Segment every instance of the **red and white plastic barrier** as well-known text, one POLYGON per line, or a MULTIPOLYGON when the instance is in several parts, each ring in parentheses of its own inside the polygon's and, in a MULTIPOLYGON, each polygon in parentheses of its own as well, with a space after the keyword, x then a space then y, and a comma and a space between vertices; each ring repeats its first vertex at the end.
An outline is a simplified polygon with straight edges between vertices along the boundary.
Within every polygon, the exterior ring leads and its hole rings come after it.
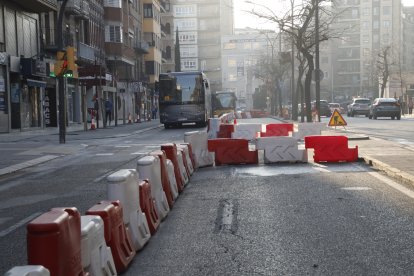
POLYGON ((184 141, 191 144, 193 150, 193 154, 195 161, 195 166, 196 168, 208 166, 212 166, 214 163, 214 154, 208 151, 208 135, 206 132, 198 131, 195 131, 191 132, 186 132, 184 136, 184 141))
POLYGON ((260 124, 239 124, 234 126, 234 132, 232 132, 231 137, 234 139, 243 139, 252 140, 258 137, 258 133, 260 133, 262 129, 262 125, 260 124))
POLYGON ((160 159, 156 156, 146 156, 139 159, 137 163, 137 166, 140 178, 144 179, 148 179, 151 187, 151 193, 155 200, 155 204, 157 212, 162 221, 167 215, 170 210, 166 196, 162 186, 161 175, 160 163, 160 159))
POLYGON ((321 131, 326 129, 326 127, 325 123, 318 122, 315 122, 311 123, 299 123, 297 126, 297 132, 294 132, 293 135, 297 140, 302 140, 307 136, 317 135, 321 135, 321 131))
POLYGON ((264 150, 264 163, 289 162, 308 162, 307 151, 304 149, 298 149, 298 144, 296 138, 290 137, 281 136, 279 137, 263 137, 257 138, 256 145, 257 150, 264 150))
POLYGON ((106 244, 104 236, 104 223, 100 216, 81 216, 81 247, 82 265, 85 271, 88 272, 90 276, 116 276, 117 274, 111 250, 106 244))
MULTIPOLYGON (((106 244, 110 247, 117 272, 120 273, 126 270, 136 253, 129 233, 127 230, 123 221, 123 210, 120 201, 101 201, 101 202, 91 207, 86 213, 88 215, 100 216, 104 222, 104 232, 106 244)), ((61 274, 52 274, 56 276, 61 274)), ((72 275, 79 275, 77 274, 69 274, 72 275)))
POLYGON ((50 276, 50 274, 49 270, 44 267, 40 265, 29 265, 25 266, 18 266, 14 267, 5 273, 4 276, 50 276))
POLYGON ((86 275, 83 270, 80 253, 81 251, 81 215, 75 207, 67 208, 54 208, 36 218, 27 225, 27 243, 28 265, 41 265, 45 267, 50 271, 51 275, 71 276, 76 275, 86 275))
POLYGON ((188 146, 184 144, 178 144, 177 147, 180 147, 178 148, 182 149, 184 165, 185 165, 188 171, 188 175, 190 176, 194 173, 194 169, 192 163, 191 157, 190 156, 190 152, 188 146))
POLYGON ((170 181, 168 176, 167 161, 166 155, 164 151, 160 150, 155 150, 150 153, 150 155, 157 156, 160 160, 160 166, 161 176, 162 186, 165 193, 168 204, 171 210, 172 206, 173 208, 174 200, 171 189, 170 181))
POLYGON ((168 159, 173 163, 174 167, 174 173, 176 180, 177 187, 179 192, 182 192, 184 188, 185 183, 180 169, 180 163, 178 159, 178 155, 177 146, 173 143, 167 143, 162 145, 161 146, 161 150, 165 151, 166 154, 168 159))
POLYGON ((217 133, 219 130, 221 122, 221 119, 217 118, 209 118, 208 123, 208 138, 211 139, 217 138, 217 133))
POLYGON ((168 178, 169 178, 170 189, 174 200, 176 200, 179 194, 178 188, 177 186, 175 174, 174 170, 174 166, 171 160, 167 159, 166 163, 167 167, 168 178))
POLYGON ((107 191, 108 199, 111 201, 119 200, 121 202, 123 209, 123 220, 131 236, 135 250, 141 249, 147 243, 151 236, 146 218, 140 207, 139 198, 138 175, 136 169, 121 169, 107 177, 107 191))
POLYGON ((178 167, 180 174, 181 178, 183 181, 184 186, 188 184, 189 180, 189 177, 186 169, 184 163, 183 151, 178 148, 177 149, 177 153, 178 167))

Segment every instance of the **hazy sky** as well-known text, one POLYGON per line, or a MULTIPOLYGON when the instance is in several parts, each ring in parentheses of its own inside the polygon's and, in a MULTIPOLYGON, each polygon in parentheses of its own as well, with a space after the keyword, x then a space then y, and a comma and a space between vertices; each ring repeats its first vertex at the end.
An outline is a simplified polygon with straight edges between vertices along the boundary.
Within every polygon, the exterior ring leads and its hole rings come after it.
MULTIPOLYGON (((250 4, 245 2, 247 0, 234 0, 235 14, 235 27, 240 28, 249 27, 263 29, 276 29, 275 25, 266 21, 267 20, 259 19, 245 11, 251 11, 254 6, 254 10, 260 11, 260 10, 266 13, 269 11, 260 6, 270 7, 272 11, 277 12, 284 13, 289 11, 290 4, 290 0, 249 0, 255 3, 255 5, 250 4)), ((402 0, 403 5, 410 6, 414 6, 414 0, 402 0)))

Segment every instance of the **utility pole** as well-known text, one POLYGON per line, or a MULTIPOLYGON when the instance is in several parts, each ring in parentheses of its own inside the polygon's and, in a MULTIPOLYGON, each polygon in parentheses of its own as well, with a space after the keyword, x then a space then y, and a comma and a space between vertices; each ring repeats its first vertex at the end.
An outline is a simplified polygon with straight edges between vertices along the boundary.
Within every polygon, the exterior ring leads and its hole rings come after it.
MULTIPOLYGON (((64 144, 66 136, 66 106, 64 86, 64 77, 61 73, 58 77, 58 81, 59 111, 59 140, 60 144, 64 144)), ((63 35, 62 31, 63 25, 63 16, 66 5, 69 0, 58 0, 62 2, 59 12, 58 16, 57 27, 57 33, 58 51, 63 51, 63 35)))
MULTIPOLYGON (((294 49, 295 45, 294 41, 292 38, 291 49, 291 54, 292 52, 291 59, 291 85, 292 101, 291 99, 292 105, 292 120, 297 120, 298 118, 298 97, 296 93, 295 86, 295 53, 294 49)), ((294 17, 293 19, 294 13, 294 0, 291 0, 291 19, 292 30, 293 32, 294 17)))
POLYGON ((316 5, 315 10, 315 86, 316 106, 318 121, 318 122, 322 121, 320 119, 320 74, 319 53, 319 0, 315 0, 316 5))

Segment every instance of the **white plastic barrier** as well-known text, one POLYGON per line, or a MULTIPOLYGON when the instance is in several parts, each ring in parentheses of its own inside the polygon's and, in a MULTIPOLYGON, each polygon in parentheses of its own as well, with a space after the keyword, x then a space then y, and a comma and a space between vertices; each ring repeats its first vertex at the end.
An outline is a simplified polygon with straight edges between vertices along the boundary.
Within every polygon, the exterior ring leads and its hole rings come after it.
POLYGON ((293 137, 294 137, 298 140, 303 140, 305 136, 317 135, 321 135, 321 131, 326 129, 325 123, 318 122, 315 122, 311 123, 299 123, 297 126, 298 131, 293 133, 293 137))
POLYGON ((162 186, 161 174, 160 159, 156 156, 146 156, 139 159, 137 163, 140 178, 144 179, 148 179, 151 187, 151 193, 155 200, 155 206, 158 213, 161 219, 165 219, 165 218, 170 210, 166 196, 162 186))
POLYGON ((260 124, 239 124, 234 126, 234 132, 232 132, 232 138, 235 138, 251 140, 255 139, 257 137, 257 133, 261 131, 262 129, 262 125, 260 124))
POLYGON ((14 267, 5 273, 4 276, 50 276, 50 274, 49 270, 44 267, 40 265, 29 265, 25 266, 18 266, 14 267))
POLYGON ((280 136, 276 137, 263 137, 257 138, 256 145, 257 150, 264 150, 264 163, 287 162, 308 162, 308 157, 306 149, 298 149, 298 144, 296 139, 292 137, 280 136))
POLYGON ((98 216, 92 216, 89 215, 85 216, 81 216, 81 254, 82 264, 84 271, 89 273, 90 276, 115 276, 117 274, 111 250, 106 244, 104 233, 104 224, 102 218, 98 216))
POLYGON ((178 190, 176 179, 175 177, 174 166, 171 160, 169 159, 167 159, 167 168, 169 181, 172 194, 174 201, 177 198, 179 193, 178 190))
POLYGON ((181 148, 183 151, 183 159, 184 157, 186 162, 189 170, 190 176, 194 173, 194 169, 192 163, 189 150, 188 145, 182 144, 178 144, 177 147, 181 148))
POLYGON ((109 200, 118 200, 121 202, 123 209, 123 219, 126 226, 128 226, 134 245, 135 250, 141 249, 147 243, 151 236, 145 214, 142 211, 140 207, 139 197, 138 176, 136 169, 122 169, 112 174, 107 177, 107 192, 109 200))
POLYGON ((208 138, 211 139, 217 138, 217 132, 218 132, 220 128, 221 120, 220 118, 209 118, 208 125, 209 123, 208 138))
POLYGON ((182 178, 184 181, 184 185, 187 185, 189 181, 189 177, 186 170, 183 162, 184 162, 183 158, 183 154, 182 150, 178 147, 177 148, 177 158, 179 165, 179 170, 181 174, 182 178))
POLYGON ((196 168, 201 167, 209 166, 213 166, 214 162, 214 153, 208 151, 208 136, 206 132, 200 131, 194 131, 192 132, 186 132, 184 136, 184 141, 192 145, 193 156, 195 160, 196 168))

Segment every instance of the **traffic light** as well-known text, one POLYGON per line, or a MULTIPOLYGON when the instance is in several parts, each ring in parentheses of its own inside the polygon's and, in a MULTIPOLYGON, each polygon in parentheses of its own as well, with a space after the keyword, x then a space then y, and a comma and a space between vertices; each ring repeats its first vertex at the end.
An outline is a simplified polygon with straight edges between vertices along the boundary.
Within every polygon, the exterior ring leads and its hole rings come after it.
POLYGON ((77 55, 76 50, 73 46, 68 46, 66 49, 67 60, 67 64, 66 77, 78 78, 78 66, 76 63, 77 59, 77 55))
POLYGON ((56 61, 54 67, 54 73, 56 77, 58 77, 64 74, 66 74, 65 73, 67 69, 67 65, 66 52, 64 51, 58 51, 56 57, 56 61))

